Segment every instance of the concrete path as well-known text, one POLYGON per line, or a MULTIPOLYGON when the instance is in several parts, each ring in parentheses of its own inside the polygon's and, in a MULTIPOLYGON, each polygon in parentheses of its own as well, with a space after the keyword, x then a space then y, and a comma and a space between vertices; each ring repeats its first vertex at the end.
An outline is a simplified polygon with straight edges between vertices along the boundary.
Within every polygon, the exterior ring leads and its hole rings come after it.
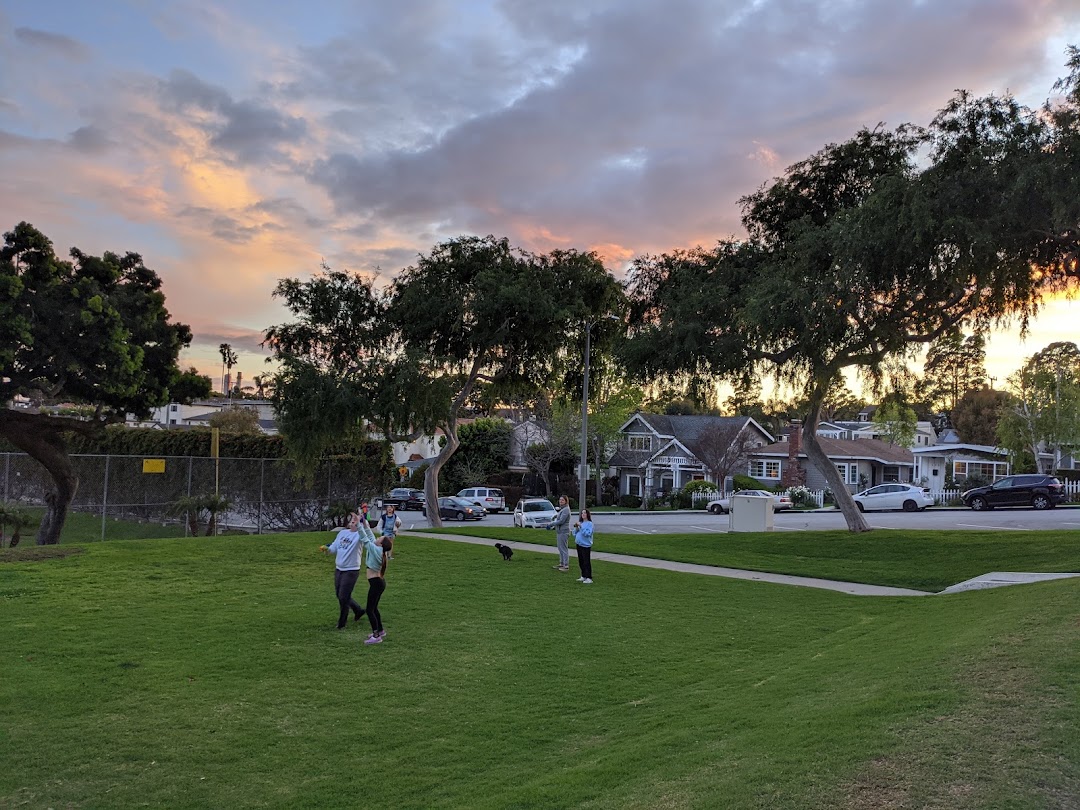
MULTIPOLYGON (((649 568, 805 587, 817 588, 855 595, 878 596, 917 596, 932 595, 927 592, 907 589, 770 573, 678 562, 619 554, 596 552, 591 556, 594 561, 604 561, 649 568)), ((423 532, 415 536, 430 537, 457 542, 493 546, 495 540, 459 535, 423 532)), ((519 542, 498 541, 514 549, 553 555, 557 554, 557 547, 519 542)), ((575 552, 571 548, 570 554, 575 557, 575 552)))
POLYGON ((940 593, 946 594, 1035 582, 1074 577, 1080 577, 1080 573, 1039 573, 1017 572, 992 572, 957 584, 946 589, 940 593))

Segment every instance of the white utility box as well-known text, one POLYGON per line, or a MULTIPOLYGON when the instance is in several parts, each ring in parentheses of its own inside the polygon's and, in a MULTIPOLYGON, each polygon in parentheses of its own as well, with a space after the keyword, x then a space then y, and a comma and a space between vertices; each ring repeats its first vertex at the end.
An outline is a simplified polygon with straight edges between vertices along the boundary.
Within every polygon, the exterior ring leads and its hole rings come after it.
POLYGON ((735 494, 731 496, 729 514, 729 532, 761 532, 773 530, 774 522, 773 497, 769 496, 735 494))

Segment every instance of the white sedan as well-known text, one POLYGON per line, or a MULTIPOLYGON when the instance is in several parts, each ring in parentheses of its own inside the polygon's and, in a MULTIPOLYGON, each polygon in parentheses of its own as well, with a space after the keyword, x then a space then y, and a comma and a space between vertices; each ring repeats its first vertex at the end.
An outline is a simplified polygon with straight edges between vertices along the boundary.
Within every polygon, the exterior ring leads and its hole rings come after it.
POLYGON ((555 518, 558 513, 553 504, 546 499, 523 499, 518 502, 513 513, 513 525, 524 528, 547 528, 555 518))
MULTIPOLYGON (((774 512, 793 508, 793 503, 787 494, 778 494, 762 490, 741 490, 732 494, 737 495, 745 495, 761 497, 769 497, 773 499, 773 508, 774 512)), ((730 496, 708 502, 707 510, 714 514, 727 514, 730 510, 730 496)))
POLYGON ((895 510, 914 511, 921 510, 934 505, 935 501, 931 495, 929 489, 907 484, 890 483, 878 485, 854 495, 853 498, 860 511, 881 510, 895 510))

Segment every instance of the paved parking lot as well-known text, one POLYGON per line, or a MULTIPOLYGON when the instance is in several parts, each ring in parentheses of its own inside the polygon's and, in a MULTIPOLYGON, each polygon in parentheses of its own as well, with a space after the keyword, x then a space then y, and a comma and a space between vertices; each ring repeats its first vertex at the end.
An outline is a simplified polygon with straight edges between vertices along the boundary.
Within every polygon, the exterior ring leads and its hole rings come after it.
MULTIPOLYGON (((957 529, 980 529, 1005 531, 1028 530, 1067 530, 1080 531, 1080 506, 1066 506, 1044 511, 1025 509, 1000 509, 984 512, 976 512, 966 509, 934 508, 921 512, 872 512, 864 515, 871 527, 882 529, 903 529, 922 528, 930 530, 957 529)), ((722 533, 728 531, 729 517, 701 512, 647 512, 643 513, 594 513, 594 522, 598 532, 653 534, 658 533, 722 533)), ((811 512, 780 512, 775 515, 774 531, 803 531, 847 528, 842 516, 837 509, 811 512)), ((512 513, 505 513, 489 516, 479 523, 485 525, 512 526, 512 513)), ((405 527, 427 527, 427 521, 416 512, 401 514, 405 527)), ((450 521, 447 526, 463 525, 450 521)))

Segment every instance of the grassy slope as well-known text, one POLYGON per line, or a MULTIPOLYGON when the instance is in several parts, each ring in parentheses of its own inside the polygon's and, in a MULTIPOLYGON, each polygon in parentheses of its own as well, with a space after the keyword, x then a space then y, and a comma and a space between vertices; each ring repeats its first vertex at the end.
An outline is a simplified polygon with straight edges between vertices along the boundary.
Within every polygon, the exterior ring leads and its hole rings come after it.
POLYGON ((1080 582, 1064 581, 939 598, 875 599, 603 564, 597 586, 586 587, 550 570, 550 557, 520 552, 506 565, 488 548, 408 537, 394 563, 383 611, 390 639, 380 647, 363 647, 366 626, 335 632, 331 562, 313 551, 326 534, 93 544, 80 554, 50 561, 0 563, 0 806, 215 806, 572 807, 821 807, 936 806, 957 808, 1073 806, 1080 798, 1077 686, 1080 582))
MULTIPOLYGON (((650 535, 598 533, 593 553, 611 552, 702 564, 935 591, 992 571, 1080 572, 1080 531, 919 531, 879 530, 864 534, 836 531, 712 534, 650 535)), ((555 545, 552 531, 470 525, 464 528, 449 528, 439 531, 505 540, 555 545)))

